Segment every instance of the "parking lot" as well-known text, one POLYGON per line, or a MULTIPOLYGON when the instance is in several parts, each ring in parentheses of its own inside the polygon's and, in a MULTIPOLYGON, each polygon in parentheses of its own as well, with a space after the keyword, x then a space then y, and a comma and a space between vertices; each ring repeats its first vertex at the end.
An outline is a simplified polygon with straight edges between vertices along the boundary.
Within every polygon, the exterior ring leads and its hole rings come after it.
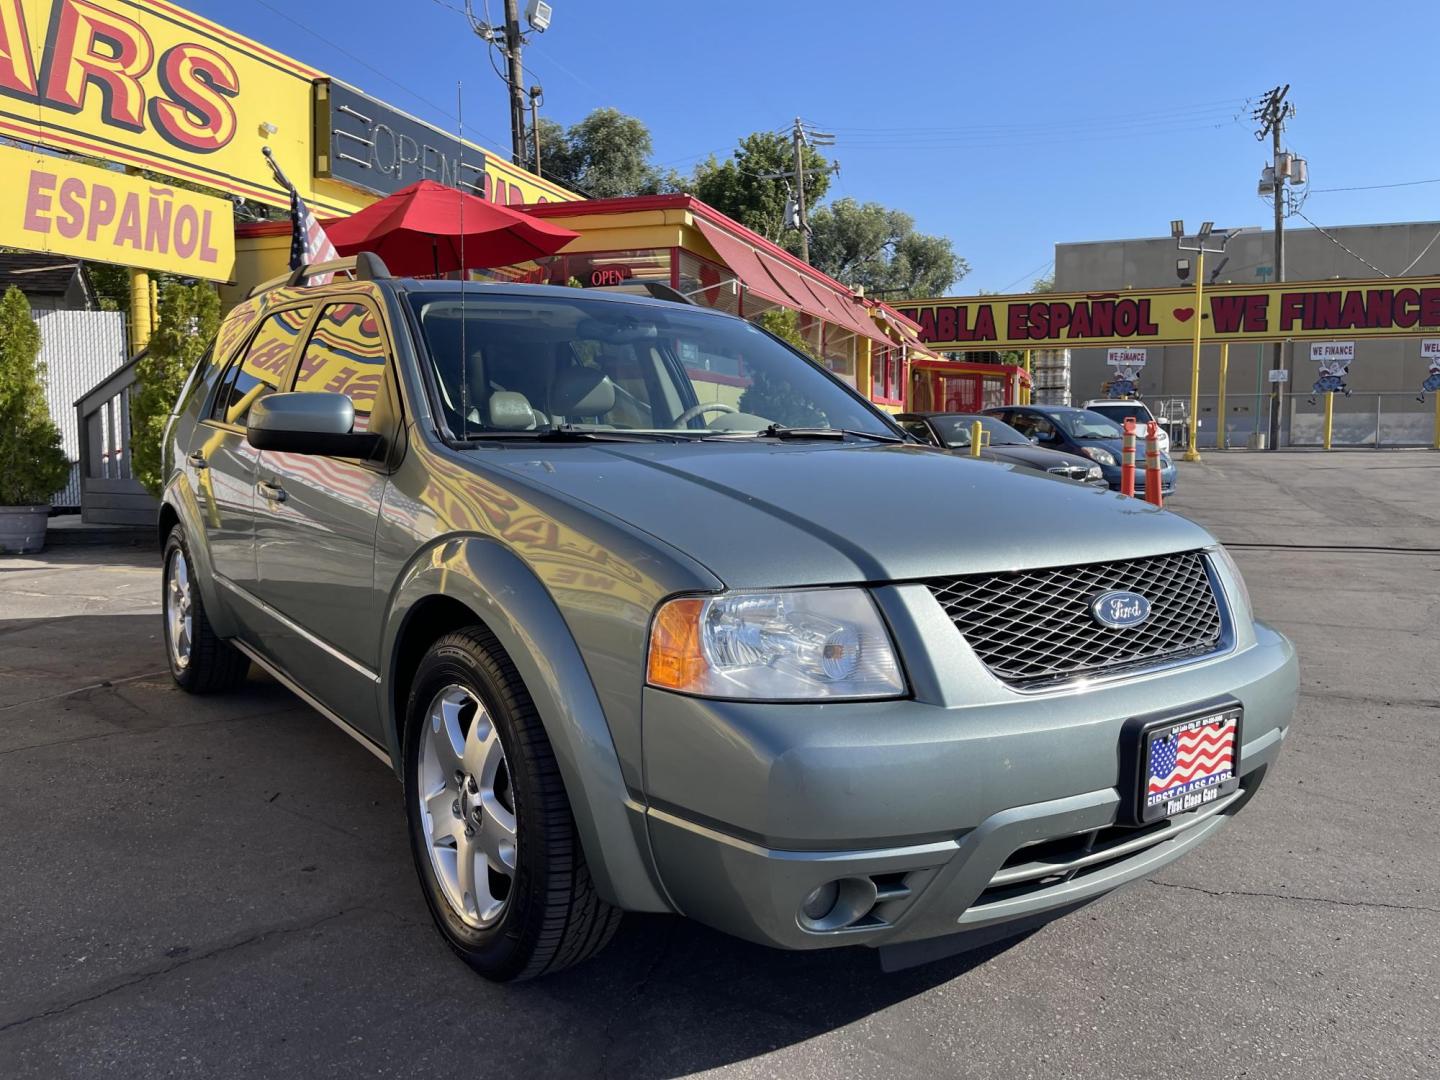
POLYGON ((314 1076, 913 1077, 1434 1077, 1440 1042, 1440 851, 1436 761, 1440 761, 1440 453, 1210 454, 1202 465, 1182 465, 1175 505, 1232 544, 1261 616, 1293 637, 1302 655, 1302 701, 1280 764, 1250 807, 1198 853, 1018 942, 887 976, 866 949, 791 956, 736 941, 677 919, 631 916, 600 958, 551 979, 505 988, 484 983, 450 955, 430 924, 407 851, 400 787, 384 766, 282 688, 259 674, 236 696, 195 700, 172 688, 161 649, 158 556, 151 548, 55 548, 40 557, 0 562, 0 1077, 314 1076))

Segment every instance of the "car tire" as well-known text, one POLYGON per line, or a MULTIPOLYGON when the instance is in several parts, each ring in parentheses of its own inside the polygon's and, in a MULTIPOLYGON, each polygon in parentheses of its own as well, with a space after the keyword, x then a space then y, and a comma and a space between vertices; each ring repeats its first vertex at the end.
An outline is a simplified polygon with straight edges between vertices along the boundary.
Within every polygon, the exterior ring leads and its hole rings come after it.
POLYGON ((404 777, 412 852, 426 900, 439 932, 453 951, 482 976, 495 981, 523 980, 556 971, 594 955, 613 937, 622 913, 596 895, 554 754, 533 703, 510 658, 485 627, 475 626, 445 635, 430 648, 417 667, 407 706, 404 777))
POLYGON ((164 643, 172 677, 180 688, 193 694, 210 694, 233 689, 247 678, 250 660, 226 640, 216 634, 208 619, 195 575, 195 565, 182 527, 177 525, 171 530, 164 547, 162 581, 162 607, 164 643))

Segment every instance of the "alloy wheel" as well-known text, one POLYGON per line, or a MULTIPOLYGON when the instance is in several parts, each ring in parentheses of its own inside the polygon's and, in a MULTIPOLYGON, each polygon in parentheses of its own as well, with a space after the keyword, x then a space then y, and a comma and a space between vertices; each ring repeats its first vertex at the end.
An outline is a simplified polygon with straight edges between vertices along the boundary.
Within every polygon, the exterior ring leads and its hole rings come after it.
POLYGON ((467 925, 479 929, 491 927, 503 916, 513 887, 517 863, 517 825, 511 776, 504 749, 492 717, 472 689, 453 683, 438 691, 427 710, 418 762, 418 785, 426 848, 436 877, 450 907, 467 925))
POLYGON ((167 639, 172 661, 177 671, 184 671, 190 664, 193 643, 192 630, 193 585, 188 569, 188 564, 184 551, 178 548, 172 554, 166 570, 165 599, 165 612, 167 628, 167 639))

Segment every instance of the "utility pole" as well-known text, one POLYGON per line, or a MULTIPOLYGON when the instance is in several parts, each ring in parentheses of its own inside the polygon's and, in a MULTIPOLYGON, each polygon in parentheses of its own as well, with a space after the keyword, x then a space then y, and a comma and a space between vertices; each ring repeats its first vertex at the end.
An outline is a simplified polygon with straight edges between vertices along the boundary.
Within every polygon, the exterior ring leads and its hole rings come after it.
POLYGON ((512 162, 523 167, 524 150, 525 110, 523 91, 524 80, 521 56, 523 40, 520 29, 518 0, 505 0, 505 25, 504 30, 508 63, 508 81, 509 85, 512 140, 512 162))
POLYGON ((797 202, 797 218, 800 231, 801 259, 808 264, 810 260, 809 253, 809 230, 806 203, 805 176, 803 158, 803 149, 806 144, 806 134, 801 118, 797 117, 794 122, 793 134, 794 154, 794 175, 796 180, 797 202))
MULTIPOLYGON (((504 0, 504 25, 494 25, 475 17, 471 0, 465 0, 465 14, 475 34, 491 46, 499 46, 507 61, 507 72, 500 77, 507 84, 512 142, 512 162, 518 166, 524 167, 526 95, 521 51, 526 41, 520 26, 519 0, 504 0)), ((542 33, 549 27, 552 13, 549 3, 531 0, 525 16, 533 32, 542 33)), ((530 106, 533 117, 539 90, 538 86, 530 91, 530 106)), ((538 143, 536 170, 538 174, 538 143)))
MULTIPOLYGON (((1294 114, 1294 105, 1285 101, 1289 88, 1288 84, 1270 90, 1265 100, 1253 115, 1262 125, 1256 136, 1262 140, 1268 133, 1272 141, 1272 157, 1274 224, 1274 281, 1279 284, 1285 280, 1284 250, 1285 178, 1282 163, 1282 136, 1285 120, 1294 114)), ((1281 426, 1282 382, 1274 381, 1271 385, 1270 415, 1268 449, 1277 450, 1281 426)), ((1283 370, 1283 341, 1278 340, 1273 344, 1272 371, 1283 370)))

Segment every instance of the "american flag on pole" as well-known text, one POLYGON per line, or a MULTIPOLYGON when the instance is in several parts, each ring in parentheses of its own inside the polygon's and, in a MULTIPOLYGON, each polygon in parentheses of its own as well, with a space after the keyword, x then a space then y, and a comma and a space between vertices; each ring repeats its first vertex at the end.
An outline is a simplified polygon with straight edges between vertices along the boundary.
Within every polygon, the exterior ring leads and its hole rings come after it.
POLYGON ((1212 717, 1180 728, 1151 742, 1146 803, 1150 805, 1223 782, 1233 775, 1237 720, 1233 715, 1212 717))
MULTIPOLYGON (((263 151, 278 181, 291 193, 292 243, 291 247, 290 268, 296 270, 304 266, 335 260, 340 257, 325 231, 295 188, 274 160, 268 147, 263 151)), ((332 280, 334 274, 322 274, 307 279, 310 284, 324 284, 332 280)))

